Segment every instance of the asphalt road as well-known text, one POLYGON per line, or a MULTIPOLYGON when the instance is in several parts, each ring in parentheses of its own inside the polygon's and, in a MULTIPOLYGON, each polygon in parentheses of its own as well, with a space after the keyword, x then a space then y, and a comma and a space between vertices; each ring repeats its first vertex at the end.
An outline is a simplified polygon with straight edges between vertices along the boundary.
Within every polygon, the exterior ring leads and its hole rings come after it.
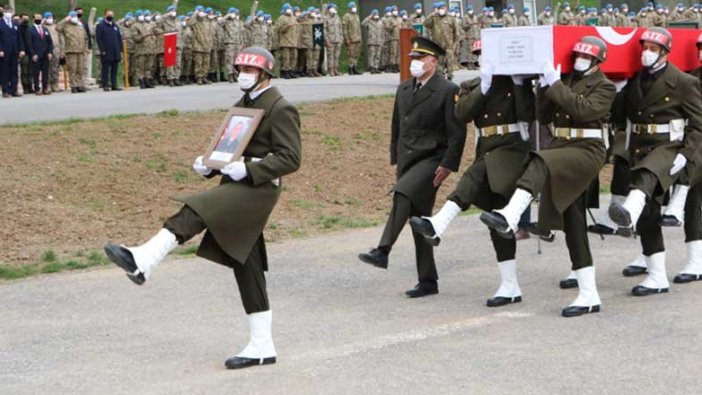
MULTIPOLYGON (((134 89, 117 92, 106 92, 96 89, 83 94, 72 94, 64 92, 47 96, 27 95, 21 98, 0 99, 0 125, 61 120, 76 118, 91 118, 125 114, 153 114, 168 110, 189 111, 202 111, 227 108, 235 103, 242 94, 237 84, 219 83, 206 86, 191 85, 177 88, 161 87, 146 90, 134 89)), ((371 75, 367 73, 361 76, 349 76, 314 78, 287 80, 276 79, 273 84, 279 87, 286 98, 295 103, 319 102, 344 97, 355 97, 394 94, 399 81, 399 74, 387 74, 371 75)), ((455 81, 459 82, 473 76, 477 76, 477 72, 461 71, 456 73, 455 81)))
MULTIPOLYGON (((441 280, 439 295, 413 300, 404 298, 403 291, 414 285, 416 277, 409 232, 404 233, 392 254, 389 270, 385 271, 360 263, 355 256, 375 244, 382 228, 349 231, 270 245, 269 287, 274 319, 273 328, 280 361, 275 365, 231 372, 223 369, 223 360, 239 351, 248 340, 247 326, 232 274, 224 268, 196 258, 171 260, 160 266, 146 286, 136 287, 116 268, 43 276, 0 285, 0 394, 503 394, 698 394, 702 359, 702 283, 671 287, 669 294, 636 299, 628 292, 640 279, 622 278, 620 269, 638 252, 638 240, 591 238, 603 308, 602 313, 568 319, 559 316, 560 309, 575 299, 576 291, 557 289, 558 280, 570 270, 562 233, 538 255, 535 240, 519 242, 519 274, 525 302, 492 310, 483 305, 496 289, 499 280, 486 229, 475 216, 458 218, 436 252, 441 280)), ((681 268, 685 255, 681 229, 666 230, 670 278, 681 268)))

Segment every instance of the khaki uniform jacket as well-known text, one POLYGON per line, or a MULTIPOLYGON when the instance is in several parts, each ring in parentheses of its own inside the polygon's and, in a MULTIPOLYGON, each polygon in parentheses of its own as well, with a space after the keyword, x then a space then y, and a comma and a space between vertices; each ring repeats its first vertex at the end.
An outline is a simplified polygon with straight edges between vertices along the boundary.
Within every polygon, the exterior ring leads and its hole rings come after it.
MULTIPOLYGON (((572 139, 556 138, 547 149, 532 153, 543 159, 549 170, 549 182, 546 186, 539 211, 539 226, 544 229, 563 229, 561 213, 585 192, 598 175, 606 160, 606 150, 603 138, 576 138, 572 139)), ((603 129, 608 120, 608 116, 616 94, 616 89, 613 83, 607 79, 600 69, 577 80, 571 73, 551 86, 537 89, 537 118, 542 125, 553 123, 553 128, 564 128, 603 129)))
POLYGON ((281 15, 275 23, 278 33, 279 40, 278 44, 280 48, 297 48, 298 40, 298 35, 296 27, 297 26, 297 22, 294 16, 290 15, 281 15))
POLYGON ((520 121, 531 123, 535 119, 534 96, 529 84, 525 82, 522 86, 515 85, 510 76, 494 76, 489 91, 483 96, 480 87, 480 77, 461 83, 461 95, 455 107, 456 115, 460 124, 464 125, 473 122, 476 127, 476 150, 474 164, 486 162, 489 190, 481 191, 473 204, 485 211, 502 208, 494 206, 499 203, 492 200, 492 193, 501 194, 507 201, 515 191, 516 182, 523 172, 523 166, 532 148, 527 140, 523 140, 519 133, 481 137, 477 129, 489 126, 514 124, 520 121))
POLYGON ((66 54, 77 53, 85 53, 88 49, 88 38, 85 30, 82 24, 75 24, 64 19, 57 24, 57 31, 61 34, 63 47, 62 48, 62 53, 66 54))
POLYGON ((348 43, 357 43, 361 42, 362 36, 361 28, 360 19, 357 13, 346 13, 342 20, 343 29, 344 41, 348 43))
POLYGON ((384 27, 386 31, 386 37, 388 41, 398 41, 400 33, 400 27, 403 20, 399 17, 392 16, 385 19, 384 23, 384 27))
POLYGON ((208 20, 194 15, 193 17, 189 18, 187 24, 190 27, 192 35, 192 51, 201 53, 210 52, 213 42, 213 38, 210 30, 210 26, 208 20))
POLYGON ((518 26, 530 26, 531 24, 531 23, 528 17, 524 15, 521 15, 519 18, 518 22, 518 26))
POLYGON ((313 48, 313 26, 314 18, 308 15, 307 15, 298 19, 298 23, 300 32, 300 39, 299 48, 309 49, 313 48))
POLYGON ((465 143, 466 133, 465 127, 460 125, 455 115, 454 107, 459 87, 435 73, 417 93, 413 94, 415 79, 410 79, 400 84, 395 97, 391 128, 390 163, 397 166, 397 182, 394 191, 407 197, 419 210, 430 211, 433 206, 436 190, 432 184, 437 167, 441 166, 454 171, 458 170, 465 143))
POLYGON ((437 14, 433 14, 428 17, 424 24, 425 27, 429 30, 430 36, 435 42, 448 51, 453 48, 459 37, 459 33, 453 18, 449 16, 441 16, 437 14))
POLYGON ((385 41, 384 36, 384 29, 382 23, 379 19, 374 19, 370 17, 365 18, 361 25, 367 28, 367 35, 366 44, 369 46, 383 46, 385 41))
POLYGON ((134 25, 137 23, 133 19, 128 22, 126 21, 122 21, 118 22, 118 25, 122 34, 122 39, 126 42, 127 48, 127 52, 131 54, 135 52, 135 42, 133 37, 135 33, 134 32, 134 25))
MULTIPOLYGON (((301 141, 299 113, 295 107, 282 97, 279 91, 273 87, 265 92, 247 108, 264 109, 265 115, 244 153, 244 157, 264 158, 258 162, 246 162, 248 178, 237 183, 223 175, 220 186, 192 195, 172 198, 185 204, 195 211, 204 221, 207 226, 207 231, 199 247, 197 255, 209 260, 231 267, 235 263, 244 264, 255 243, 261 236, 268 219, 278 200, 282 187, 274 185, 271 181, 295 172, 301 165, 301 141)), ((235 106, 244 107, 243 97, 235 106)), ((216 172, 212 176, 220 174, 216 172)))
POLYGON ((555 23, 555 19, 552 14, 547 16, 543 11, 538 17, 537 20, 537 24, 540 25, 554 25, 555 23))
POLYGON ((150 45, 151 53, 156 55, 157 54, 163 54, 164 50, 163 40, 164 32, 164 26, 159 22, 150 22, 152 35, 148 38, 150 45))
POLYGON ((328 13, 324 17, 324 32, 325 44, 338 44, 342 43, 343 39, 343 25, 341 20, 336 13, 333 15, 328 13))

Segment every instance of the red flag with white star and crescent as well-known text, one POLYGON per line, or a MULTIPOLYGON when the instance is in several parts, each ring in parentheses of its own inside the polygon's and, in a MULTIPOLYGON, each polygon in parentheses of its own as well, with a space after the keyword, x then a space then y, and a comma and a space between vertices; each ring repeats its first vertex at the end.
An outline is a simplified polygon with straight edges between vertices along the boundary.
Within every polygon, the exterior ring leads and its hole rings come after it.
POLYGON ((174 67, 176 64, 177 42, 177 33, 173 32, 164 34, 164 67, 174 67))

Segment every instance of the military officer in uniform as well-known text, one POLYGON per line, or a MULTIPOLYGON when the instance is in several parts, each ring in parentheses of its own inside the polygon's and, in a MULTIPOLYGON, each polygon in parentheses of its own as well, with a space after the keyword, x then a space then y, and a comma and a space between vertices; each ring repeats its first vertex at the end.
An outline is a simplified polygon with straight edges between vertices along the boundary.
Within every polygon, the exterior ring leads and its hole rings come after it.
POLYGON ((70 11, 68 17, 57 24, 57 31, 61 34, 62 54, 66 60, 66 67, 68 70, 69 80, 72 93, 82 93, 87 91, 84 85, 83 65, 85 64, 85 54, 88 50, 88 38, 85 30, 77 16, 76 11, 70 11))
MULTIPOLYGON (((392 134, 390 152, 390 163, 397 166, 397 182, 394 190, 393 207, 378 247, 358 256, 361 261, 383 269, 387 268, 389 255, 393 246, 410 217, 431 215, 438 188, 450 173, 458 170, 465 142, 465 128, 460 125, 454 113, 455 98, 458 93, 458 87, 444 79, 437 70, 438 59, 446 51, 431 40, 421 37, 413 37, 413 50, 409 53, 413 59, 410 67, 412 78, 400 84, 396 95, 392 119, 392 134)), ((432 247, 425 242, 421 234, 413 232, 419 283, 414 288, 406 292, 407 297, 420 297, 438 293, 438 278, 432 247)))
POLYGON ((453 73, 454 55, 453 50, 459 38, 459 32, 454 22, 453 17, 447 15, 445 2, 437 2, 438 10, 430 15, 426 20, 424 24, 425 28, 428 29, 430 37, 443 48, 446 48, 446 55, 442 56, 439 61, 440 67, 439 71, 444 74, 449 80, 453 78, 453 73))
POLYGON ((378 9, 373 9, 370 15, 362 21, 362 26, 367 28, 366 42, 367 48, 367 63, 371 74, 377 74, 381 73, 380 68, 381 51, 384 43, 384 37, 385 31, 382 23, 380 20, 378 9))
POLYGON ((343 32, 344 41, 346 45, 349 71, 349 75, 361 75, 357 68, 359 55, 361 51, 362 39, 361 26, 360 19, 357 13, 357 7, 355 2, 348 2, 348 11, 344 16, 342 20, 343 32))
POLYGON ((543 12, 538 16, 537 20, 537 24, 540 25, 554 25, 555 23, 555 19, 552 13, 551 7, 545 7, 543 12))
POLYGON ((659 27, 650 27, 640 37, 642 48, 641 59, 644 69, 635 76, 627 86, 625 104, 627 115, 631 177, 630 190, 624 202, 611 204, 608 215, 619 225, 619 233, 626 236, 639 233, 648 274, 646 279, 631 290, 634 295, 641 296, 669 292, 665 261, 665 249, 661 227, 661 207, 666 191, 674 185, 670 204, 686 201, 690 185, 696 185, 700 175, 697 166, 702 159, 698 148, 702 142, 702 99, 699 80, 681 71, 667 60, 672 44, 672 37, 666 29, 659 27))
POLYGON ((154 269, 170 251, 203 231, 207 231, 198 250, 198 256, 233 269, 249 324, 251 339, 243 351, 226 361, 226 368, 233 369, 276 363, 276 353, 271 334, 272 315, 269 304, 264 273, 268 268, 263 230, 270 214, 278 200, 282 189, 280 177, 296 172, 301 162, 300 118, 297 109, 286 100, 275 87, 269 85, 274 72, 274 58, 266 49, 252 46, 242 51, 235 62, 239 72, 239 84, 245 94, 235 106, 265 110, 265 116, 245 150, 243 161, 234 161, 218 171, 204 166, 202 157, 198 157, 192 167, 197 173, 209 178, 221 175, 220 186, 190 196, 174 198, 185 204, 179 212, 167 220, 156 236, 138 247, 130 247, 108 244, 105 249, 109 259, 126 271, 129 278, 139 286, 149 279, 154 269))
POLYGON ((586 35, 576 43, 573 49, 574 57, 574 72, 561 79, 560 71, 547 61, 537 92, 537 118, 541 124, 553 123, 555 140, 544 150, 532 153, 525 170, 517 182, 515 191, 505 208, 480 215, 482 221, 505 237, 512 237, 517 230, 520 215, 538 193, 542 193, 538 226, 542 229, 564 229, 573 270, 576 274, 579 287, 579 295, 573 303, 562 311, 562 316, 571 317, 600 311, 601 302, 596 288, 595 275, 586 229, 586 192, 604 164, 606 157, 603 130, 616 93, 615 85, 607 79, 598 66, 606 60, 607 45, 599 38, 586 35))
MULTIPOLYGON (((516 182, 522 171, 522 166, 530 151, 528 124, 534 120, 534 99, 530 82, 519 76, 493 76, 493 65, 485 61, 481 66, 480 77, 462 83, 460 97, 456 105, 456 115, 461 126, 474 121, 477 145, 474 162, 464 173, 455 190, 449 195, 448 200, 433 217, 412 217, 410 221, 413 231, 424 236, 428 243, 438 247, 443 232, 458 214, 474 205, 486 211, 503 207, 514 192, 516 182)), ((502 280, 501 284, 495 295, 486 302, 490 308, 521 301, 521 292, 517 283, 515 255, 516 251, 516 240, 504 238, 491 228, 490 232, 502 280)), ((481 49, 481 40, 473 42, 473 52, 479 56, 481 49)))

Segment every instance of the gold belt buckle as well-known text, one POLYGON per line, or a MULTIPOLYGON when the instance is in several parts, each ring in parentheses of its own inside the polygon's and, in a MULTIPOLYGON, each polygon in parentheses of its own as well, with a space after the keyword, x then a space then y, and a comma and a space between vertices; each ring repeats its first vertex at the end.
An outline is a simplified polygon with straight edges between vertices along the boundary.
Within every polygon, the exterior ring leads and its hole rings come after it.
POLYGON ((485 137, 491 137, 497 134, 497 126, 496 126, 492 125, 494 126, 490 126, 483 128, 482 129, 482 136, 485 137))
POLYGON ((558 138, 563 138, 567 140, 571 139, 570 138, 570 129, 568 128, 556 128, 556 134, 558 138))
POLYGON ((584 138, 584 130, 582 129, 574 129, 576 133, 576 137, 579 138, 584 138))

